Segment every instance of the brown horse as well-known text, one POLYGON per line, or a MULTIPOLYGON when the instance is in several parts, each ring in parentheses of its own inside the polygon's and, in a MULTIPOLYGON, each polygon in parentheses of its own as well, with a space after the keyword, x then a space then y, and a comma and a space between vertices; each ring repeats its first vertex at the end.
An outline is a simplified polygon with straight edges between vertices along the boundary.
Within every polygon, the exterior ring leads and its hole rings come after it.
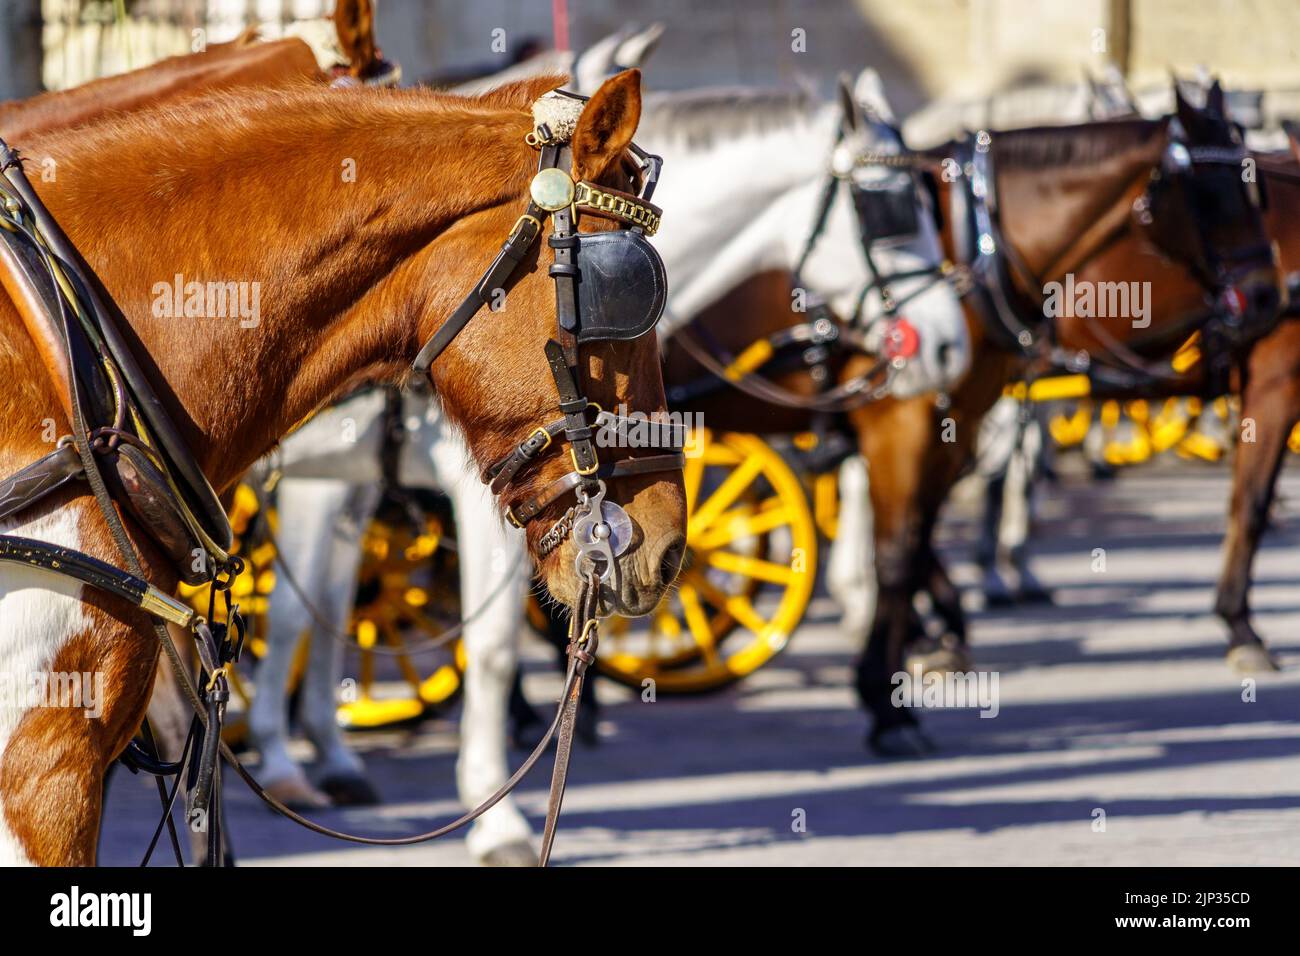
POLYGON ((338 42, 347 62, 336 67, 332 74, 321 70, 309 45, 296 36, 263 43, 254 27, 229 42, 211 44, 199 52, 174 56, 122 74, 102 78, 65 90, 49 92, 18 101, 0 102, 0 135, 12 146, 24 146, 28 137, 89 123, 111 113, 128 113, 175 101, 190 95, 245 88, 276 86, 296 82, 325 82, 342 75, 365 83, 385 68, 374 35, 374 12, 371 0, 337 0, 333 17, 338 42))
MULTIPOLYGON (((1014 274, 1015 294, 1034 312, 1044 297, 1039 285, 1072 273, 1076 285, 1144 281, 1151 292, 1142 328, 1066 314, 1055 321, 1055 341, 1065 354, 1088 353, 1096 365, 1137 379, 1130 396, 1203 393, 1220 387, 1206 376, 1212 354, 1184 375, 1151 373, 1219 305, 1204 258, 1208 254, 1228 263, 1237 249, 1265 249, 1264 225, 1238 169, 1220 171, 1214 221, 1189 220, 1187 211, 1208 200, 1189 194, 1185 203, 1147 204, 1143 196, 1170 143, 1168 122, 1116 121, 1099 124, 993 134, 990 149, 995 159, 1001 223, 1005 244, 1023 267, 1014 274)), ((889 752, 922 753, 930 745, 907 731, 885 743, 880 728, 908 728, 915 716, 888 703, 889 676, 901 668, 904 645, 924 633, 912 599, 918 590, 928 591, 950 642, 949 666, 963 666, 966 625, 958 594, 934 550, 931 537, 946 494, 970 461, 980 420, 1010 381, 1028 371, 1031 361, 991 340, 984 312, 966 303, 974 350, 971 370, 942 412, 927 398, 868 406, 858 417, 875 418, 884 433, 875 454, 867 454, 875 521, 876 567, 879 595, 867 653, 859 670, 859 691, 877 721, 876 746, 889 752), (904 445, 888 441, 886 435, 902 436, 904 445)), ((1259 326, 1279 303, 1277 269, 1263 254, 1234 265, 1233 283, 1247 313, 1242 324, 1259 326)), ((1222 116, 1221 94, 1212 93, 1206 109, 1197 111, 1179 98, 1178 119, 1193 145, 1226 149, 1235 143, 1222 116)), ((1251 483, 1270 486, 1293 417, 1269 411, 1269 436, 1250 448, 1255 461, 1274 463, 1251 483)), ((1242 664, 1261 647, 1247 624, 1233 626, 1234 653, 1242 664)), ((1275 386, 1284 372, 1272 361, 1267 372, 1255 372, 1259 355, 1279 353, 1262 343, 1254 349, 1245 378, 1263 376, 1275 386)), ((939 176, 940 210, 951 211, 951 192, 958 184, 939 176)), ((957 256, 954 221, 946 214, 942 231, 949 254, 957 256)), ((1261 507, 1257 490, 1234 513, 1261 507)), ((1285 324, 1263 342, 1295 335, 1285 324)), ((1235 538, 1230 535, 1230 566, 1241 566, 1233 555, 1235 538)), ((1112 384, 1107 394, 1123 397, 1125 390, 1112 384)), ((1244 350, 1227 357, 1240 362, 1244 350)))
MULTIPOLYGON (((471 100, 421 92, 357 91, 345 98, 315 87, 207 98, 202 108, 157 110, 35 140, 32 147, 60 157, 58 182, 40 184, 42 198, 89 261, 130 322, 136 353, 213 486, 223 491, 305 415, 359 383, 401 380, 420 346, 478 278, 525 204, 537 160, 523 138, 534 127, 528 106, 561 80, 544 77, 471 100), (168 318, 158 299, 174 278, 244 283, 260 292, 257 322, 168 318)), ((102 673, 107 690, 101 719, 92 721, 64 707, 0 713, 0 857, 7 861, 75 864, 93 861, 102 774, 140 724, 159 651, 142 614, 39 572, 5 568, 0 577, 6 671, 102 673)), ((548 252, 524 261, 501 310, 470 325, 430 371, 433 387, 481 463, 497 460, 527 432, 555 418, 556 395, 542 347, 555 330, 548 252)), ((637 526, 633 547, 620 561, 623 608, 641 614, 653 607, 676 571, 663 563, 683 542, 685 504, 679 475, 616 479, 610 488, 637 526)), ((10 382, 0 413, 0 469, 8 474, 45 453, 40 423, 52 419, 60 435, 68 430, 57 394, 17 313, 7 299, 0 300, 0 371, 10 382)), ((621 160, 640 116, 639 74, 631 70, 608 81, 589 101, 572 136, 574 175, 616 187, 628 184, 621 160)), ((593 401, 654 411, 664 408, 656 345, 651 337, 584 346, 580 370, 593 401)), ((13 531, 111 559, 115 556, 94 502, 74 491, 59 493, 22 515, 13 531)), ((549 589, 563 601, 576 597, 575 552, 570 541, 538 562, 549 589)), ((570 469, 552 454, 512 485, 502 504, 515 506, 570 469)), ((165 591, 177 574, 134 525, 132 536, 150 580, 165 591)), ((534 555, 548 521, 528 527, 534 555)), ((548 507, 542 518, 558 519, 563 502, 548 507)))
POLYGON ((231 42, 212 45, 204 52, 175 56, 129 72, 100 79, 67 90, 48 92, 25 100, 0 103, 0 133, 10 145, 26 146, 28 140, 41 134, 91 122, 111 112, 132 112, 197 92, 275 85, 286 82, 319 80, 323 78, 310 47, 302 39, 292 38, 260 43, 251 30, 231 42))

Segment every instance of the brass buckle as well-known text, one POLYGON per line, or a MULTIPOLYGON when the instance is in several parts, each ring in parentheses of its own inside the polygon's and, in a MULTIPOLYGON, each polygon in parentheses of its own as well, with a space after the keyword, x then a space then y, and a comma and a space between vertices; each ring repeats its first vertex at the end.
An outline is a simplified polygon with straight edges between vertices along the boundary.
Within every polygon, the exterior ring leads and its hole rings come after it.
POLYGON ((513 506, 511 506, 506 509, 505 516, 508 522, 515 527, 522 530, 524 526, 515 515, 513 506))
POLYGON ((525 441, 529 441, 534 435, 541 434, 545 440, 543 444, 533 453, 539 454, 551 445, 553 440, 551 435, 544 426, 539 426, 533 430, 525 441))
POLYGON ((592 467, 584 471, 579 465, 576 459, 576 449, 570 446, 570 455, 574 468, 575 473, 585 477, 594 474, 599 468, 600 463, 597 455, 592 467))
POLYGON ((520 229, 522 223, 526 220, 532 222, 536 228, 536 233, 540 234, 543 228, 542 223, 538 218, 527 213, 519 216, 515 223, 511 228, 507 241, 512 240, 520 229))

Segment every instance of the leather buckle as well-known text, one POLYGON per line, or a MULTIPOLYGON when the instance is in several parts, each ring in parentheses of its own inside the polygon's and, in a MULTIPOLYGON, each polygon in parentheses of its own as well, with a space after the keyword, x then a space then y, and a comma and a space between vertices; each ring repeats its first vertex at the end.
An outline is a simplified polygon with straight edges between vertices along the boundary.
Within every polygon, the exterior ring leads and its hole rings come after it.
POLYGON ((584 470, 578 463, 576 457, 576 448, 570 447, 570 456, 576 473, 581 476, 589 476, 597 472, 600 466, 598 456, 594 456, 593 465, 588 469, 584 470))
POLYGON ((551 445, 553 440, 551 435, 547 429, 543 426, 539 426, 533 430, 525 441, 525 443, 531 442, 534 436, 540 434, 543 439, 543 443, 532 452, 533 455, 539 454, 551 445))

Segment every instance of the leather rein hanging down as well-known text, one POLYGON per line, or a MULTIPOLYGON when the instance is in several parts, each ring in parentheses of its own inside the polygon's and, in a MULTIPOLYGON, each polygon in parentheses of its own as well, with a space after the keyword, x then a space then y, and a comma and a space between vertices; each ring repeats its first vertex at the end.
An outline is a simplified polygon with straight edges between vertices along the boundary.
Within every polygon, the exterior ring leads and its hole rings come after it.
MULTIPOLYGON (((681 469, 682 451, 608 463, 600 463, 588 414, 594 407, 599 423, 625 430, 633 422, 589 403, 578 386, 578 341, 636 337, 651 331, 659 312, 622 332, 613 327, 582 337, 580 308, 581 243, 574 224, 580 211, 617 221, 641 236, 655 232, 662 211, 649 203, 660 161, 630 147, 644 181, 638 196, 570 178, 571 151, 542 123, 527 139, 541 154, 530 202, 482 279, 416 357, 411 370, 420 377, 509 278, 540 237, 545 218, 554 216, 552 277, 556 284, 558 334, 545 346, 563 418, 532 433, 510 454, 484 471, 484 478, 498 495, 557 438, 569 444, 573 471, 548 485, 539 495, 507 513, 519 528, 572 491, 578 501, 557 524, 575 539, 579 597, 571 618, 568 673, 555 719, 535 749, 505 784, 474 809, 442 827, 408 837, 380 838, 344 833, 306 819, 266 792, 219 736, 229 689, 226 675, 243 650, 243 623, 228 591, 243 562, 229 554, 230 526, 218 524, 202 491, 212 492, 124 347, 121 356, 113 344, 120 339, 106 304, 107 294, 26 181, 18 155, 0 140, 0 225, 13 241, 0 236, 0 275, 39 345, 58 348, 59 363, 49 362, 53 379, 65 387, 72 432, 51 455, 0 483, 0 517, 16 514, 74 478, 87 479, 128 572, 74 550, 11 535, 0 535, 0 561, 42 568, 128 602, 155 617, 154 633, 196 716, 180 762, 169 764, 135 750, 134 767, 178 776, 169 799, 159 783, 173 846, 179 850, 170 816, 184 766, 191 763, 192 807, 206 814, 209 866, 221 856, 219 754, 261 800, 283 816, 316 833, 354 843, 383 846, 411 845, 441 837, 472 822, 511 793, 560 734, 539 864, 548 863, 564 790, 577 706, 586 670, 595 658, 600 585, 617 574, 617 558, 629 542, 616 540, 617 529, 629 520, 619 505, 605 500, 605 479, 681 469), (148 583, 101 471, 101 458, 124 447, 143 449, 142 460, 155 465, 186 523, 215 557, 208 619, 148 583), (172 623, 194 633, 201 666, 200 693, 162 622, 172 623), (11 282, 16 259, 31 272, 38 263, 54 291, 11 282), (88 378, 110 397, 93 404, 82 395, 82 380, 88 378), (90 429, 86 416, 103 414, 112 408, 113 427, 90 429), (226 624, 211 623, 218 591, 225 593, 226 624), (189 503, 197 499, 203 509, 197 519, 189 503)), ((646 281, 663 286, 662 262, 639 247, 627 260, 659 271, 646 281)), ((564 91, 548 95, 584 100, 564 91)))

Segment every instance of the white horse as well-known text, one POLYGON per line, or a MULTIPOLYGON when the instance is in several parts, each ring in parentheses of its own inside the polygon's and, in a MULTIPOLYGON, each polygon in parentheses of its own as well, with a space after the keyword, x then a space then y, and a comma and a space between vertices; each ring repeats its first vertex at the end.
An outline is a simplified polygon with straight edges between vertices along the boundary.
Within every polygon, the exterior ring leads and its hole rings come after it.
MULTIPOLYGON (((847 188, 836 189, 820 236, 804 256, 831 172, 869 186, 897 172, 858 158, 868 154, 897 154, 903 147, 886 114, 880 111, 879 77, 865 69, 852 89, 842 83, 839 102, 823 104, 803 91, 726 88, 648 95, 637 134, 638 145, 664 157, 664 172, 654 199, 667 211, 655 242, 668 270, 669 298, 659 335, 669 336, 756 272, 799 269, 802 286, 844 318, 853 314, 863 291, 876 279, 864 254, 859 221, 847 188)), ((893 394, 905 397, 948 387, 964 373, 969 363, 969 338, 958 300, 950 285, 918 275, 889 282, 894 299, 905 302, 904 317, 919 331, 920 351, 893 382, 893 394)), ((871 257, 884 276, 937 268, 944 259, 926 195, 917 191, 919 233, 907 240, 872 247, 871 257)), ((864 320, 883 333, 879 317, 885 312, 878 288, 871 288, 862 304, 864 320)))
MULTIPOLYGON (((385 425, 383 393, 369 391, 318 415, 283 442, 273 462, 284 472, 276 491, 281 561, 313 606, 309 609, 286 581, 277 587, 269 606, 267 651, 257 671, 257 691, 250 710, 250 734, 262 757, 261 780, 275 794, 298 804, 328 804, 289 754, 285 690, 299 635, 310 628, 310 648, 300 694, 300 724, 317 751, 317 784, 342 802, 363 801, 369 796, 362 763, 344 742, 336 717, 344 656, 340 636, 347 628, 361 552, 360 539, 377 505, 381 478, 380 453, 385 425)), ((462 606, 466 614, 478 609, 463 631, 466 666, 457 779, 460 798, 469 806, 477 805, 506 780, 506 689, 513 680, 526 586, 523 535, 504 526, 490 494, 479 480, 460 435, 442 417, 437 405, 417 396, 407 396, 401 416, 406 434, 397 476, 402 487, 441 489, 451 498, 456 522, 462 606)), ((473 858, 490 864, 532 864, 531 827, 509 797, 478 819, 466 835, 473 858)))
MULTIPOLYGON (((806 235, 793 235, 788 223, 812 224, 833 162, 845 174, 872 177, 877 169, 853 169, 852 157, 864 152, 897 150, 898 141, 885 127, 865 122, 858 103, 822 105, 804 94, 726 92, 651 97, 637 142, 665 157, 665 173, 654 198, 666 207, 665 228, 655 240, 670 274, 669 322, 694 313, 751 275, 769 268, 793 269, 802 256, 806 235), (718 123, 730 123, 725 135, 697 136, 691 130, 717 130, 718 123), (836 146, 840 126, 847 136, 836 146)), ((337 410, 308 424, 284 443, 281 460, 287 476, 280 484, 281 544, 293 574, 308 595, 320 595, 321 613, 337 631, 344 627, 357 568, 356 538, 374 506, 373 495, 350 490, 348 484, 367 481, 356 469, 376 468, 377 449, 362 441, 378 413, 377 398, 343 411, 356 435, 356 443, 333 454, 328 441, 342 428, 337 410)), ((505 712, 520 628, 522 579, 513 595, 503 594, 465 630, 467 665, 459 780, 461 799, 471 806, 506 780, 505 712)), ((299 600, 279 588, 273 599, 269 656, 263 661, 251 724, 254 738, 264 756, 263 776, 292 788, 311 787, 286 750, 283 694, 267 692, 285 686, 295 636, 314 622, 299 600)), ((520 546, 505 532, 475 473, 452 474, 454 434, 436 430, 410 436, 408 462, 432 462, 434 474, 408 476, 415 486, 433 483, 454 495, 460 541, 478 546, 484 556, 520 546)), ((941 282, 919 294, 908 304, 907 315, 920 332, 923 353, 895 383, 909 393, 944 386, 964 370, 967 350, 964 323, 951 289, 941 282)), ((832 202, 825 231, 807 258, 802 275, 807 288, 847 314, 873 277, 863 256, 856 215, 844 189, 832 202)), ((302 724, 320 754, 319 779, 332 785, 357 776, 361 764, 345 747, 333 718, 340 660, 337 642, 314 634, 302 702, 302 724)), ((508 799, 477 821, 469 836, 471 852, 486 863, 530 862, 528 823, 508 799)), ((888 273, 938 266, 941 257, 928 210, 920 208, 921 235, 910 242, 872 250, 878 265, 888 273)), ((460 561, 465 612, 477 608, 498 579, 461 546, 460 561)), ((908 279, 893 290, 900 298, 911 292, 908 279)), ((875 296, 867 296, 867 315, 880 308, 875 296)))

